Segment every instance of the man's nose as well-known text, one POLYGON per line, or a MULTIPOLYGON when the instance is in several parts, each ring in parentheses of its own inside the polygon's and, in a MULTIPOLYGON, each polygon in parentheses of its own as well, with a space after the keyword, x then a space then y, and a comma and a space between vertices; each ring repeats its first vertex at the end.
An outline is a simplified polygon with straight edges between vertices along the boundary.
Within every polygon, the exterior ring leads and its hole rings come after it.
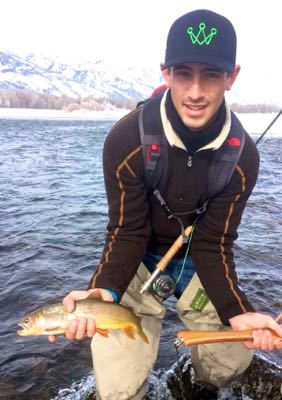
POLYGON ((200 99, 204 97, 203 86, 201 80, 199 77, 194 77, 194 78, 191 83, 189 88, 189 92, 188 95, 190 99, 195 101, 200 99))

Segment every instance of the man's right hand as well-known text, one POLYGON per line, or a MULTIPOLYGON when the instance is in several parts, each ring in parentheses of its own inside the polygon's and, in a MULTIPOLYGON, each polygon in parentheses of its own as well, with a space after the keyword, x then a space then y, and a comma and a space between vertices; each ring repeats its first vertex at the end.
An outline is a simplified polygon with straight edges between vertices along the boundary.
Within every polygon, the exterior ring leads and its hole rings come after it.
MULTIPOLYGON (((84 290, 72 291, 63 299, 63 303, 65 307, 68 312, 73 312, 75 309, 75 302, 78 300, 82 300, 88 298, 102 299, 104 301, 114 302, 113 296, 105 289, 94 288, 96 289, 84 290)), ((82 318, 71 321, 66 331, 65 335, 67 339, 72 340, 74 339, 81 340, 86 333, 88 337, 93 337, 96 331, 95 319, 86 318, 82 317, 82 318)), ((48 338, 50 342, 55 342, 57 337, 56 335, 49 335, 48 338)))

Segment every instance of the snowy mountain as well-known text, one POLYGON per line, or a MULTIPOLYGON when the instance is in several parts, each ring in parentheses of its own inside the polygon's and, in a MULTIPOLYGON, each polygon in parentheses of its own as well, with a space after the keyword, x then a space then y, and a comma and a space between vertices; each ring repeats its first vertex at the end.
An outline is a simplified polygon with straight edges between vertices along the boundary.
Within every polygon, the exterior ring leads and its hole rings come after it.
MULTIPOLYGON (((24 55, 17 55, 7 51, 0 51, 0 89, 29 89, 39 93, 57 95, 57 96, 66 95, 74 98, 92 96, 96 98, 106 97, 112 100, 134 99, 138 101, 147 97, 163 82, 158 66, 154 69, 138 66, 120 66, 117 62, 110 60, 82 61, 71 62, 58 57, 39 56, 34 54, 24 55)), ((281 101, 273 96, 268 97, 267 92, 262 92, 259 96, 255 90, 248 90, 246 79, 243 75, 230 91, 225 92, 228 103, 251 104, 264 103, 281 105, 281 101)))
POLYGON ((112 99, 143 99, 150 95, 153 90, 162 83, 161 74, 157 71, 132 66, 116 68, 114 64, 104 60, 100 60, 93 62, 83 62, 71 63, 65 62, 58 57, 53 58, 31 54, 24 56, 20 56, 3 50, 0 54, 0 89, 29 89, 40 93, 58 95, 66 95, 72 97, 85 97, 89 96, 100 97, 108 97, 112 99))

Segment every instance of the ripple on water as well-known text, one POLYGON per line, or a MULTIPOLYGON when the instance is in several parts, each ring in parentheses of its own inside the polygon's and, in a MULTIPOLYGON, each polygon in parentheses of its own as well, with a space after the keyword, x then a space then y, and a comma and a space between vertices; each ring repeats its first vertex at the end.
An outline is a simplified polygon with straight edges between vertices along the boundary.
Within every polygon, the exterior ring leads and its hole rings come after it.
MULTIPOLYGON (((0 219, 1 240, 0 249, 0 303, 1 315, 0 334, 1 338, 0 367, 0 397, 4 396, 3 400, 47 400, 58 395, 60 389, 72 390, 73 394, 61 391, 61 396, 72 396, 68 400, 82 400, 91 393, 81 391, 93 389, 89 343, 87 339, 80 343, 69 343, 61 336, 55 344, 50 344, 45 337, 35 338, 23 338, 16 335, 17 323, 26 313, 42 305, 58 301, 71 290, 86 287, 92 274, 97 266, 102 252, 107 222, 107 203, 104 189, 102 165, 102 148, 106 133, 113 124, 89 121, 0 121, 3 146, 0 165, 1 202, 0 219)), ((278 166, 282 139, 267 141, 261 152, 261 168, 258 183, 247 207, 240 228, 236 256, 241 283, 253 302, 263 311, 277 313, 281 308, 281 279, 280 268, 282 263, 280 238, 281 234, 281 197, 282 189, 281 170, 278 166)), ((164 376, 176 359, 173 341, 176 330, 182 330, 182 325, 175 313, 175 302, 170 298, 167 302, 167 315, 162 335, 159 355, 154 373, 150 376, 152 393, 161 396, 164 376)), ((269 362, 277 356, 272 353, 269 362)))

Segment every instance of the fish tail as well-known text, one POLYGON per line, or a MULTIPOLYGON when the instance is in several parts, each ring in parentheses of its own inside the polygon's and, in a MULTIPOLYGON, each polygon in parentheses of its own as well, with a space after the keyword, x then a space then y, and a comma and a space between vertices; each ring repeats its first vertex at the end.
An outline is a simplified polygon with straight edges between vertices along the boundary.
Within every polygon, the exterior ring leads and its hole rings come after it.
POLYGON ((136 317, 138 318, 137 327, 136 325, 137 331, 137 332, 139 336, 145 343, 149 344, 149 341, 147 336, 143 330, 141 323, 142 320, 141 317, 136 317))
POLYGON ((148 338, 142 328, 140 327, 139 331, 138 329, 138 334, 145 343, 149 344, 149 342, 148 338))
POLYGON ((127 336, 128 337, 131 339, 135 339, 132 329, 129 327, 125 327, 127 328, 123 328, 123 331, 127 336))

